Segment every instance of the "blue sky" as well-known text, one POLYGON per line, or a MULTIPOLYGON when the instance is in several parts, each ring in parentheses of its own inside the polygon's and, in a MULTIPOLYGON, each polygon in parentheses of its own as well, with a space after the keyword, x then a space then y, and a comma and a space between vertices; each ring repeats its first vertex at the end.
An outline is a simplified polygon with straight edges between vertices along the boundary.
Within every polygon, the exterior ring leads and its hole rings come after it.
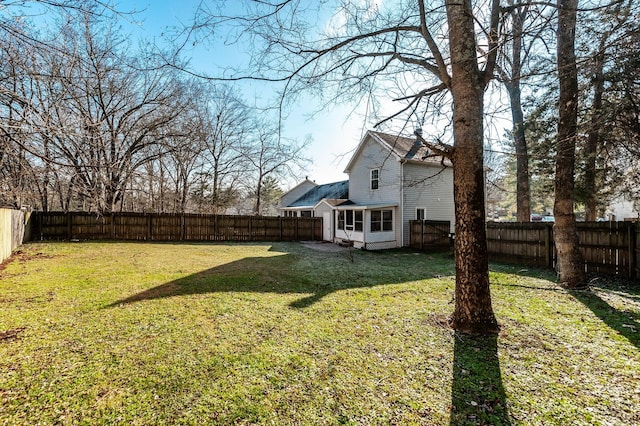
MULTIPOLYGON (((348 115, 354 106, 335 106, 331 108, 323 108, 321 112, 309 118, 310 114, 320 107, 309 98, 301 98, 284 123, 284 136, 302 141, 308 136, 313 139, 305 155, 313 161, 301 176, 302 180, 306 175, 319 183, 325 183, 347 179, 343 171, 350 157, 350 153, 357 145, 366 130, 361 117, 354 115, 349 119, 348 115)), ((118 3, 118 10, 134 10, 141 11, 133 16, 137 24, 124 22, 123 26, 124 32, 131 32, 134 37, 153 39, 162 44, 162 35, 167 33, 168 28, 188 25, 200 0, 184 0, 180 1, 160 0, 123 0, 118 3)), ((209 46, 200 45, 184 52, 183 59, 188 59, 194 71, 215 74, 217 68, 228 63, 242 62, 244 59, 237 46, 225 47, 220 39, 213 39, 209 46)), ((257 84, 243 83, 239 89, 246 100, 250 102, 254 99, 267 100, 272 96, 275 88, 263 83, 257 84)), ((291 180, 283 184, 286 188, 294 186, 297 182, 291 180)), ((362 112, 365 106, 355 106, 357 111, 362 112)))

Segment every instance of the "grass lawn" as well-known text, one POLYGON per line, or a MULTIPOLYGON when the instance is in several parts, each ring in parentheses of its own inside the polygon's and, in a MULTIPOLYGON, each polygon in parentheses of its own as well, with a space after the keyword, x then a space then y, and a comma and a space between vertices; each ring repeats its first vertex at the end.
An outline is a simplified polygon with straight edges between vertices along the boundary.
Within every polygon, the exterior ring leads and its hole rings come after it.
POLYGON ((162 244, 97 242, 93 243, 40 243, 27 245, 0 273, 0 424, 272 424, 276 425, 393 424, 446 425, 470 424, 513 425, 631 425, 640 423, 640 285, 595 279, 591 291, 568 292, 556 286, 551 272, 494 264, 491 273, 493 306, 502 328, 498 338, 473 338, 456 335, 446 327, 446 317, 453 311, 453 260, 445 254, 419 254, 407 251, 326 253, 294 243, 254 244, 162 244))

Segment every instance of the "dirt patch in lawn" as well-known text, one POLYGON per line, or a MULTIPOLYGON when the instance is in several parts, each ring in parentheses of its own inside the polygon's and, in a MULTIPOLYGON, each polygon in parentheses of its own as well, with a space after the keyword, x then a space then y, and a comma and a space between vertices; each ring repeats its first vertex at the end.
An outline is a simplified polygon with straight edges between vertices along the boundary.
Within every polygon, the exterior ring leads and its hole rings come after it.
POLYGON ((5 331, 0 331, 0 342, 15 340, 19 338, 21 333, 27 328, 24 327, 20 327, 12 329, 5 331))
POLYGON ((15 261, 21 262, 25 262, 33 259, 46 258, 52 258, 53 256, 40 252, 31 252, 23 250, 16 250, 12 252, 11 256, 6 259, 0 263, 0 273, 5 270, 8 265, 15 261))

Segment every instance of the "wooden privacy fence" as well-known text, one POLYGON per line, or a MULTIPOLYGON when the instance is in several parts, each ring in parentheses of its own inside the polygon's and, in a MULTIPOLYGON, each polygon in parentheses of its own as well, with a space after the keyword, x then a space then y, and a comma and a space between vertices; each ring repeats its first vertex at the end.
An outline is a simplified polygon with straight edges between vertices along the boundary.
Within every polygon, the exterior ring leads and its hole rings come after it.
POLYGON ((119 240, 168 241, 297 241, 322 239, 322 218, 271 217, 251 216, 219 215, 144 213, 117 213, 102 215, 80 212, 34 212, 31 219, 32 237, 37 240, 98 240, 102 239, 119 240))
MULTIPOLYGON (((634 279, 640 279, 640 232, 637 232, 638 223, 630 222, 577 222, 577 228, 580 247, 585 263, 585 271, 600 273, 634 279)), ((531 223, 488 222, 486 227, 489 259, 493 261, 551 268, 555 268, 557 255, 555 250, 553 232, 553 223, 529 222, 531 223)), ((410 221, 410 246, 418 250, 440 248, 448 244, 449 230, 448 222, 410 221)))
POLYGON ((450 247, 450 221, 413 220, 408 222, 410 227, 409 236, 409 244, 411 248, 422 250, 429 249, 440 249, 450 247))
MULTIPOLYGON (((640 233, 636 232, 636 222, 577 222, 577 227, 580 249, 585 262, 585 271, 618 276, 635 279, 640 278, 640 233)), ((555 268, 557 255, 553 241, 553 223, 512 223, 491 222, 487 223, 487 241, 490 260, 551 268, 555 268)))

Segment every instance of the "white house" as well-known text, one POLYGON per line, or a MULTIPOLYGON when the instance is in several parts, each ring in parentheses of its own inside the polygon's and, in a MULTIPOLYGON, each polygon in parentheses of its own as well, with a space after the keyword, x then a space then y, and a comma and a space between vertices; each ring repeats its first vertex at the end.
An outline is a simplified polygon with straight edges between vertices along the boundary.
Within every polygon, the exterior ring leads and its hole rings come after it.
POLYGON ((633 200, 620 194, 612 200, 606 210, 605 215, 605 219, 615 221, 621 221, 640 220, 640 200, 633 200))
POLYGON ((350 180, 324 185, 316 185, 292 202, 291 194, 300 184, 282 197, 279 212, 286 215, 323 217, 324 240, 336 242, 348 242, 359 248, 371 250, 407 246, 409 242, 409 221, 417 219, 426 220, 448 220, 454 227, 453 173, 450 162, 429 152, 417 139, 370 131, 365 135, 356 149, 345 170, 350 180))

